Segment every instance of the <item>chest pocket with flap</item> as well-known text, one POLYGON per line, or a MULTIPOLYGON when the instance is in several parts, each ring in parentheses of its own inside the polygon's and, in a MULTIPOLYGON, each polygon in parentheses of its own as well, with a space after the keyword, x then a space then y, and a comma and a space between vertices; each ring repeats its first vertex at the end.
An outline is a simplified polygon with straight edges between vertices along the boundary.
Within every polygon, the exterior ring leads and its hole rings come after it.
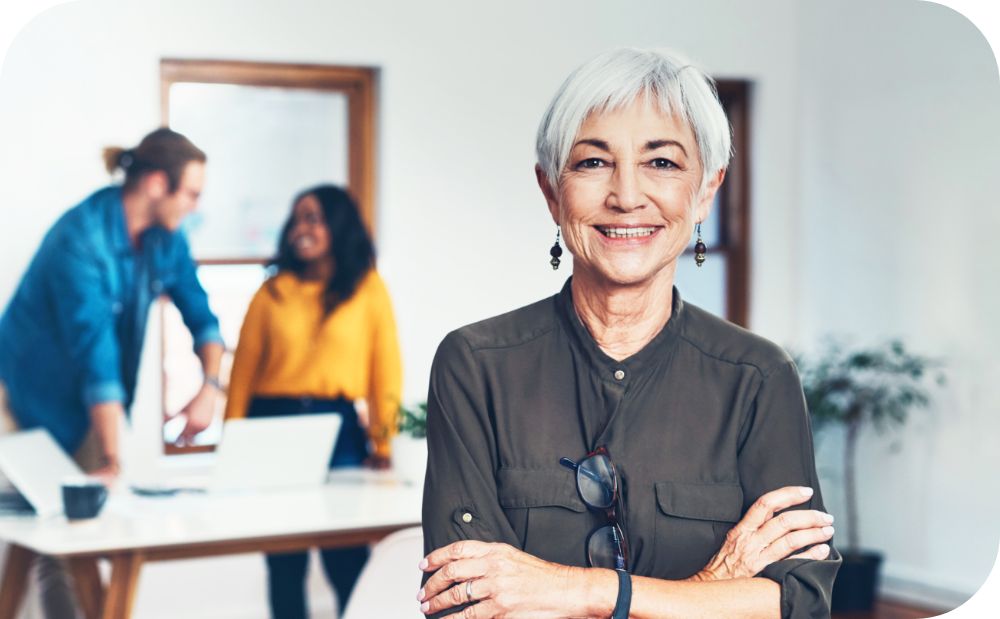
POLYGON ((738 484, 663 481, 655 484, 657 512, 655 520, 655 561, 657 575, 668 578, 685 578, 699 571, 721 547, 727 533, 742 516, 743 492, 738 484))
POLYGON ((585 542, 596 521, 578 494, 574 473, 567 469, 553 467, 552 469, 534 469, 502 468, 497 472, 498 499, 524 550, 544 559, 565 564, 586 566, 585 542))

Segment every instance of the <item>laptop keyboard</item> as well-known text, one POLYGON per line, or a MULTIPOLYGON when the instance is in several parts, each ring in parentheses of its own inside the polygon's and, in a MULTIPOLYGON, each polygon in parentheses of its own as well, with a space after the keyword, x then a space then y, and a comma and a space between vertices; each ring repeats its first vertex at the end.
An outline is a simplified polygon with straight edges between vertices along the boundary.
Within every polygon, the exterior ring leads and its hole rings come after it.
POLYGON ((6 491, 0 491, 0 515, 35 515, 36 512, 32 505, 26 500, 22 494, 15 490, 8 490, 6 491))

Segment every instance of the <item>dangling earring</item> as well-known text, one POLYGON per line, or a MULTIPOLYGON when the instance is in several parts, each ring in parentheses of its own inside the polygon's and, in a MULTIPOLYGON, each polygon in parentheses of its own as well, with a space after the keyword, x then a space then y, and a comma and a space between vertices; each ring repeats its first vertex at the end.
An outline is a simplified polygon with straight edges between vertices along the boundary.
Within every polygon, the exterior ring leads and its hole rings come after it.
POLYGON ((560 257, 563 252, 559 242, 560 238, 560 230, 558 227, 556 240, 550 251, 551 260, 550 261, 553 270, 558 270, 560 263, 560 257))
POLYGON ((696 226, 697 234, 697 240, 694 249, 696 266, 701 267, 706 259, 707 248, 702 239, 700 227, 702 222, 698 222, 696 226))

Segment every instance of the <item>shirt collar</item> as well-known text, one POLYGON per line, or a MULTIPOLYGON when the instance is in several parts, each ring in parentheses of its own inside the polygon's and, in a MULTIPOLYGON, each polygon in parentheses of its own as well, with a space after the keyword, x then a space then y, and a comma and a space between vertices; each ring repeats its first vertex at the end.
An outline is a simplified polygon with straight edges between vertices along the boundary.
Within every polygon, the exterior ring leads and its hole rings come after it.
POLYGON ((111 186, 104 191, 102 197, 107 200, 110 246, 117 255, 132 253, 133 249, 130 242, 127 229, 122 198, 122 190, 120 186, 111 186))
POLYGON ((141 233, 138 247, 134 246, 129 238, 122 197, 122 187, 118 185, 113 185, 101 190, 100 196, 106 206, 108 213, 108 235, 110 246, 115 255, 128 256, 144 253, 144 249, 163 242, 162 239, 170 237, 173 233, 158 225, 152 225, 141 233))
POLYGON ((639 372, 668 360, 676 346, 685 317, 684 304, 677 288, 673 286, 671 315, 666 324, 646 346, 628 358, 618 361, 606 354, 598 345, 580 319, 573 305, 571 283, 572 277, 569 277, 557 297, 557 305, 562 322, 570 333, 572 341, 598 371, 610 377, 614 377, 616 372, 623 371, 627 380, 632 373, 639 372))

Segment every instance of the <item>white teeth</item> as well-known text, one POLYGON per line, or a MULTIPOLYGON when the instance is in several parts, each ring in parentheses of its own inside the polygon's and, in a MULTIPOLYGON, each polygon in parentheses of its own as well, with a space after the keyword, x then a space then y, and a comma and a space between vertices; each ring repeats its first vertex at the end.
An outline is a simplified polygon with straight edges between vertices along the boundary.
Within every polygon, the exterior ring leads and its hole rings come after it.
POLYGON ((656 231, 656 227, 631 227, 627 228, 619 227, 599 227, 598 229, 606 236, 610 238, 636 238, 650 236, 656 231))

